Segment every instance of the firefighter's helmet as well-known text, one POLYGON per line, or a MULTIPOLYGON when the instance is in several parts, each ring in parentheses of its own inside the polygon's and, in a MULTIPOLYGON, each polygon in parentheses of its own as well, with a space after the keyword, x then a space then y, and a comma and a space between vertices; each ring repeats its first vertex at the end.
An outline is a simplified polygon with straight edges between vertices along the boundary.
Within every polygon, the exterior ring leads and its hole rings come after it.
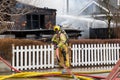
POLYGON ((55 27, 54 25, 54 31, 60 31, 60 26, 56 25, 55 27))

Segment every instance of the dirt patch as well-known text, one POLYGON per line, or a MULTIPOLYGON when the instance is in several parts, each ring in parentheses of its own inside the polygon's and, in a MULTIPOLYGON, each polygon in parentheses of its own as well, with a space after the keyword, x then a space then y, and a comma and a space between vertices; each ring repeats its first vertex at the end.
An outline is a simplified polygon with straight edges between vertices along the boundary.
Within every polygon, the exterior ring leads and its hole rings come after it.
POLYGON ((3 72, 8 72, 12 70, 6 65, 6 64, 1 61, 0 62, 0 73, 3 72))

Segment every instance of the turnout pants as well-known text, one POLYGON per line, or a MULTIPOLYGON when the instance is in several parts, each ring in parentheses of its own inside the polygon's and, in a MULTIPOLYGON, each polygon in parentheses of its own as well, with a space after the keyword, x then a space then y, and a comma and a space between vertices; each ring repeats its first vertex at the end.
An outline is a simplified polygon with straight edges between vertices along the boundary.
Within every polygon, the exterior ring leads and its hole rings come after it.
POLYGON ((59 61, 58 61, 60 66, 62 67, 63 63, 66 67, 70 67, 70 62, 69 57, 68 46, 64 45, 66 46, 64 46, 61 48, 59 48, 59 61))

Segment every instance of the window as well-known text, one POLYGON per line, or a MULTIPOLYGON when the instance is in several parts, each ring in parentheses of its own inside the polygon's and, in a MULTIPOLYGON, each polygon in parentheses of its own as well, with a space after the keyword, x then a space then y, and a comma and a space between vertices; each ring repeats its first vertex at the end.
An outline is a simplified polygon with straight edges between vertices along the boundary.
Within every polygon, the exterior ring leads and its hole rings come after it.
POLYGON ((40 27, 44 25, 40 25, 40 20, 41 22, 40 18, 41 20, 40 15, 34 14, 27 14, 26 17, 27 21, 27 25, 26 29, 39 29, 42 28, 40 27))
POLYGON ((31 18, 32 20, 31 15, 27 14, 29 15, 26 15, 27 23, 26 29, 32 29, 32 25, 31 22, 32 24, 31 20, 32 22, 31 18))
POLYGON ((39 15, 32 15, 32 23, 33 29, 39 29, 40 28, 39 25, 39 15))
POLYGON ((45 19, 44 21, 45 17, 44 15, 40 15, 40 24, 41 28, 43 28, 44 30, 45 26, 45 19))

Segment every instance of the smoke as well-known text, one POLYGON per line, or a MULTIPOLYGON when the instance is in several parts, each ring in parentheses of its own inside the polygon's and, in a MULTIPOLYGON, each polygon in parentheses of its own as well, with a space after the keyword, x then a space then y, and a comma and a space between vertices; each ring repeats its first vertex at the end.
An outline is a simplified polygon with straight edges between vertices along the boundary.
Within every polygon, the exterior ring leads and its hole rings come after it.
POLYGON ((83 31, 82 34, 81 38, 89 38, 89 28, 104 28, 108 25, 107 24, 105 21, 97 20, 96 20, 92 18, 87 18, 80 16, 66 15, 58 15, 57 18, 57 24, 63 25, 63 29, 67 29, 65 28, 70 29, 78 29, 83 31))
MULTIPOLYGON (((55 1, 51 0, 17 0, 17 1, 27 4, 42 8, 46 7, 50 8, 55 9, 57 10, 57 14, 59 15, 64 14, 66 14, 66 11, 67 7, 66 9, 67 5, 67 0, 53 0, 55 1)), ((68 0, 69 2, 69 14, 71 14, 75 15, 80 11, 82 7, 88 3, 88 1, 92 1, 90 0, 68 0)))
MULTIPOLYGON (((68 6, 66 1, 68 1, 66 0, 53 0, 55 1, 51 0, 18 0, 20 1, 27 4, 33 5, 37 7, 43 8, 47 7, 51 9, 56 9, 57 11, 57 16, 56 14, 57 19, 56 20, 56 24, 63 25, 64 25, 64 28, 66 28, 79 29, 85 31, 82 33, 82 37, 85 38, 89 38, 89 29, 90 27, 95 28, 105 27, 107 26, 105 22, 104 21, 96 20, 92 18, 86 18, 82 16, 79 15, 82 8, 83 8, 88 4, 94 0, 68 0, 69 1, 69 2, 68 6)), ((85 15, 87 12, 86 10, 86 12, 85 15)))
POLYGON ((81 10, 84 6, 88 4, 89 1, 92 1, 90 0, 69 0, 69 10, 68 14, 74 15, 78 15, 81 10))

